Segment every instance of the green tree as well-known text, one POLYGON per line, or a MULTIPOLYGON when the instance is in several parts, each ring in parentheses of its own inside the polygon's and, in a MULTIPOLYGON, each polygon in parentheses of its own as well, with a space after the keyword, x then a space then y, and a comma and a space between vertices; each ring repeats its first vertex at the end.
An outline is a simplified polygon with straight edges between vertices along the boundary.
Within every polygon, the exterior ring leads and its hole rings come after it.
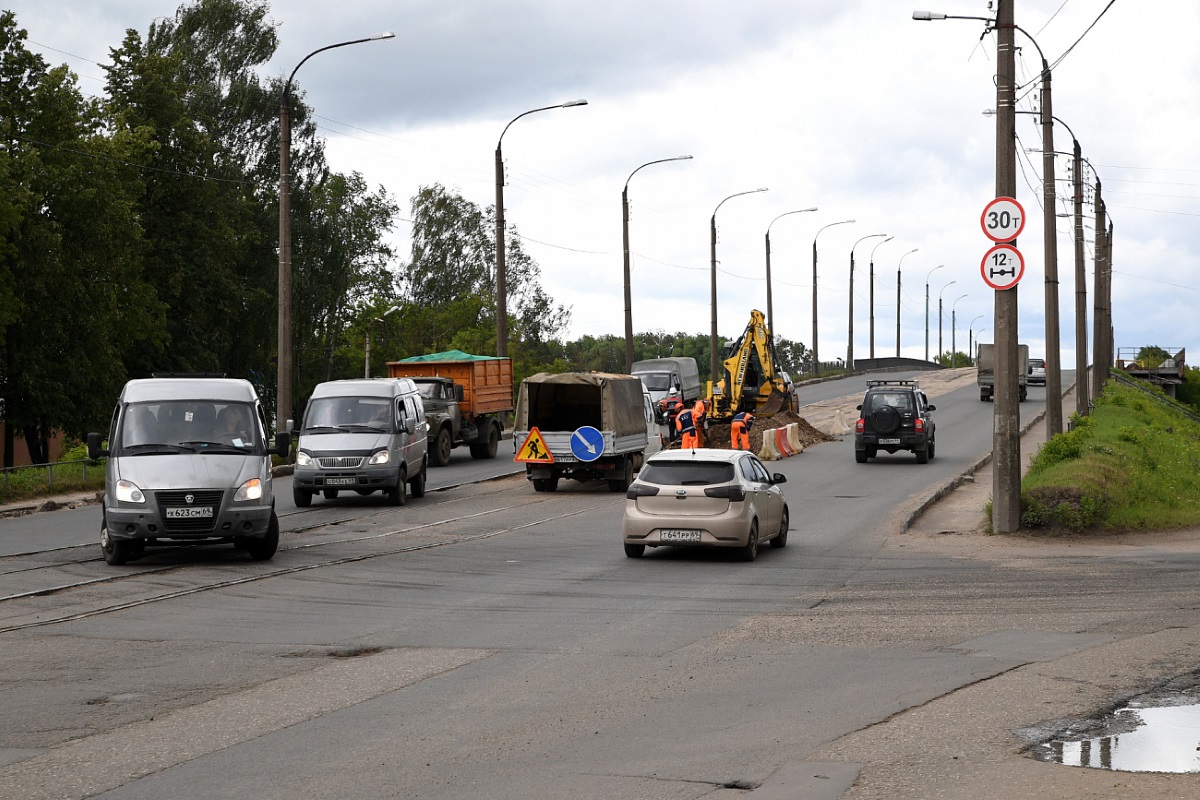
POLYGON ((3 347, 0 376, 6 425, 5 464, 12 464, 13 431, 23 432, 33 461, 46 461, 48 437, 58 428, 78 436, 107 415, 125 375, 123 360, 154 341, 162 316, 140 275, 140 230, 133 206, 140 184, 128 164, 142 153, 143 143, 137 135, 105 136, 98 104, 84 100, 66 67, 51 68, 24 47, 25 36, 11 12, 0 12, 0 243, 0 343, 3 347))

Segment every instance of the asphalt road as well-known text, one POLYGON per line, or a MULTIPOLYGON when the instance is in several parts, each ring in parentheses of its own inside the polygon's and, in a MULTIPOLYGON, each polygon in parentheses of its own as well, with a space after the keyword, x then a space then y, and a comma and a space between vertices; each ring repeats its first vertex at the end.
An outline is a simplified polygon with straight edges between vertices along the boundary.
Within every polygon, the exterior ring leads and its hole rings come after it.
MULTIPOLYGON (((944 797, 1082 796, 1061 775, 1086 772, 1026 759, 1017 729, 1081 711, 1195 666, 1200 650, 1195 602, 1199 558, 1189 548, 1025 555, 1015 559, 914 545, 896 533, 898 518, 990 447, 991 411, 972 386, 937 397, 938 452, 927 466, 900 454, 857 466, 848 437, 770 466, 785 475, 793 526, 786 549, 765 548, 750 565, 720 553, 658 549, 637 560, 624 558, 618 532, 624 498, 597 484, 565 483, 556 494, 535 493, 521 475, 458 486, 396 509, 358 499, 286 515, 281 551, 271 563, 252 563, 228 547, 156 554, 125 567, 122 579, 0 601, 0 797, 76 797, 733 798, 944 797)), ((112 574, 103 562, 45 555, 2 559, 4 583, 30 586, 112 574)), ((1167 780, 1110 794, 1095 780, 1095 797, 1167 797, 1184 785, 1167 780)), ((1036 414, 1045 392, 1037 387, 1021 414, 1036 414)))

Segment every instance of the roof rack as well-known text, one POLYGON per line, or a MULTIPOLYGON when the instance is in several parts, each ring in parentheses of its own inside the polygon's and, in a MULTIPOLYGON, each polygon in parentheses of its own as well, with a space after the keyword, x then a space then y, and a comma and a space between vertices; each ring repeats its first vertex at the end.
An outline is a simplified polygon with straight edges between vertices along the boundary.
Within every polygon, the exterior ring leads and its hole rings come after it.
POLYGON ((867 380, 866 382, 868 387, 885 386, 902 386, 915 388, 919 388, 919 382, 915 380, 888 380, 882 379, 880 380, 867 380))

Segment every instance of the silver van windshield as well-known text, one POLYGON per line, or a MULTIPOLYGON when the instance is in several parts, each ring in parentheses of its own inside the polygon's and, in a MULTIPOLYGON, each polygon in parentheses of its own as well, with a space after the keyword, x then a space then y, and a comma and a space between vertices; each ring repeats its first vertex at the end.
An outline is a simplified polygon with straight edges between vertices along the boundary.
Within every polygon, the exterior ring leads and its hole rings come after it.
POLYGON ((179 452, 246 453, 260 446, 262 437, 252 404, 241 402, 179 400, 130 403, 124 412, 119 437, 120 449, 128 454, 174 453, 179 452))
POLYGON ((383 397, 325 397, 312 399, 308 405, 303 433, 326 433, 368 431, 388 432, 392 430, 392 405, 390 399, 383 397))

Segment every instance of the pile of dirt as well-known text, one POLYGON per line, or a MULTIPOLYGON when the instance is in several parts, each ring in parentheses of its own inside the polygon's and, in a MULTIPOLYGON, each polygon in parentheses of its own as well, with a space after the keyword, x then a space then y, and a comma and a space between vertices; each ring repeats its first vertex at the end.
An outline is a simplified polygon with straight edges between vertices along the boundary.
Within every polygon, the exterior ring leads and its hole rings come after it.
MULTIPOLYGON (((830 436, 812 426, 802 417, 792 412, 782 412, 767 418, 755 416, 750 433, 751 451, 757 453, 761 451, 764 432, 773 430, 794 423, 798 425, 800 443, 806 447, 823 442, 839 441, 836 437, 830 436)), ((706 434, 705 447, 727 449, 731 448, 730 424, 722 422, 710 422, 706 434)))

